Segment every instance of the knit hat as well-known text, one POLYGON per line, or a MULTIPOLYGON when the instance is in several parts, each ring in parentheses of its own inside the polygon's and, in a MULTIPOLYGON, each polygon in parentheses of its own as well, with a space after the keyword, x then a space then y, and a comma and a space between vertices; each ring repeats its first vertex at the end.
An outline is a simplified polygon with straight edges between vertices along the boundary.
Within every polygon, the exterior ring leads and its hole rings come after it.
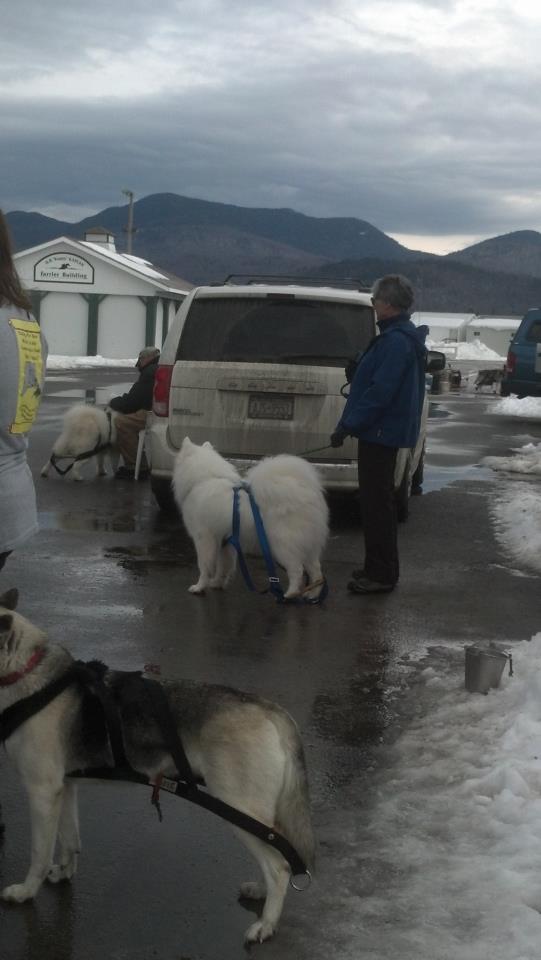
POLYGON ((160 350, 156 347, 149 346, 142 349, 139 353, 137 361, 135 365, 137 368, 142 361, 147 362, 151 359, 157 359, 160 355, 160 350))

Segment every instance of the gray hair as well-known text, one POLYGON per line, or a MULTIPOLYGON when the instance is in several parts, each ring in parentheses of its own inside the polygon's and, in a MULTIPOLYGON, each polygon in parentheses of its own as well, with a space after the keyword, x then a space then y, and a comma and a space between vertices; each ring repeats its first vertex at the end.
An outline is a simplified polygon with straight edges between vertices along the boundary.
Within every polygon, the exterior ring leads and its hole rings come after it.
POLYGON ((377 280, 376 280, 372 288, 372 295, 374 299, 378 299, 400 310, 409 310, 414 300, 414 293, 412 285, 408 279, 400 275, 387 275, 377 280))

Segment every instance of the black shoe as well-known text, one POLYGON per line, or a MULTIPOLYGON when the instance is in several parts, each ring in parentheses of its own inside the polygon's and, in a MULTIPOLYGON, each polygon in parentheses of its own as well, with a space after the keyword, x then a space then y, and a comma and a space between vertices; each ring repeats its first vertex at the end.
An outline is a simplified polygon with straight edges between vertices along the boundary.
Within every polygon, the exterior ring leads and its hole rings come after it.
POLYGON ((352 571, 351 576, 352 576, 354 580, 358 580, 366 578, 366 574, 364 569, 363 568, 359 568, 352 571))
POLYGON ((133 467, 131 468, 124 466, 119 466, 114 475, 115 479, 120 479, 133 480, 135 475, 133 467))
POLYGON ((363 574, 363 576, 349 582, 347 586, 348 590, 353 593, 363 595, 381 593, 390 593, 394 588, 396 584, 387 584, 372 580, 371 580, 363 574))

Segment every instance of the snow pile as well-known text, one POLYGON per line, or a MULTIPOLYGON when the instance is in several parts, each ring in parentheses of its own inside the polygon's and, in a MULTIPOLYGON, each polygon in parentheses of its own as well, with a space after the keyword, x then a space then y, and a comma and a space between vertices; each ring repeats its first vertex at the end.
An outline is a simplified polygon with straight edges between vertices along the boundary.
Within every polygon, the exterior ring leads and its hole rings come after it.
POLYGON ((499 401, 491 406, 488 411, 488 413, 524 419, 528 419, 541 420, 541 397, 525 397, 520 399, 513 395, 499 401))
POLYGON ((504 364, 506 358, 499 355, 483 343, 479 341, 469 343, 463 342, 458 343, 438 342, 432 341, 428 337, 426 343, 428 348, 436 350, 444 353, 448 359, 457 360, 498 361, 504 364))
MULTIPOLYGON (((516 481, 510 483, 500 491, 498 499, 492 506, 492 511, 497 539, 501 542, 506 551, 511 551, 517 560, 541 573, 541 495, 538 484, 516 481)), ((541 445, 534 447, 530 444, 524 450, 531 448, 531 460, 537 469, 522 472, 541 473, 541 445)), ((530 458, 526 454, 524 458, 529 464, 530 458)))
POLYGON ((351 912, 351 922, 365 939, 370 960, 488 960, 538 960, 541 946, 541 633, 531 641, 513 646, 514 677, 504 676, 501 687, 485 696, 467 693, 463 687, 464 661, 462 654, 456 654, 453 672, 428 669, 421 676, 425 686, 418 698, 423 714, 406 729, 393 748, 398 760, 377 779, 378 798, 371 812, 361 814, 360 856, 350 866, 364 888, 361 896, 351 891, 343 906, 351 912))
POLYGON ((535 444, 531 443, 519 448, 512 448, 517 456, 503 457, 499 457, 493 456, 484 458, 483 464, 497 471, 506 471, 525 474, 541 475, 541 444, 535 444))
POLYGON ((99 356, 73 356, 49 355, 47 359, 47 369, 74 369, 96 367, 134 367, 136 362, 136 358, 130 359, 110 359, 99 356))

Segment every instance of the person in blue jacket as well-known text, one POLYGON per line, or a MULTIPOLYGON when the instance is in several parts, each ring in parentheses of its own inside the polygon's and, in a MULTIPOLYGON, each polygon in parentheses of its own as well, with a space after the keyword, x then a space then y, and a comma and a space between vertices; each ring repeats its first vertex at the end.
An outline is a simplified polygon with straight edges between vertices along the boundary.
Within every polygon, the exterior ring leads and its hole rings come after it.
POLYGON ((376 314, 379 333, 358 360, 344 411, 331 438, 331 446, 342 446, 346 435, 358 438, 358 471, 361 511, 365 545, 364 568, 354 571, 347 589, 356 594, 386 593, 393 590, 399 578, 399 566, 394 478, 398 449, 414 447, 419 436, 425 388, 426 346, 427 327, 414 327, 409 313, 414 297, 411 282, 401 275, 387 275, 376 281, 372 289, 372 302, 376 314))

